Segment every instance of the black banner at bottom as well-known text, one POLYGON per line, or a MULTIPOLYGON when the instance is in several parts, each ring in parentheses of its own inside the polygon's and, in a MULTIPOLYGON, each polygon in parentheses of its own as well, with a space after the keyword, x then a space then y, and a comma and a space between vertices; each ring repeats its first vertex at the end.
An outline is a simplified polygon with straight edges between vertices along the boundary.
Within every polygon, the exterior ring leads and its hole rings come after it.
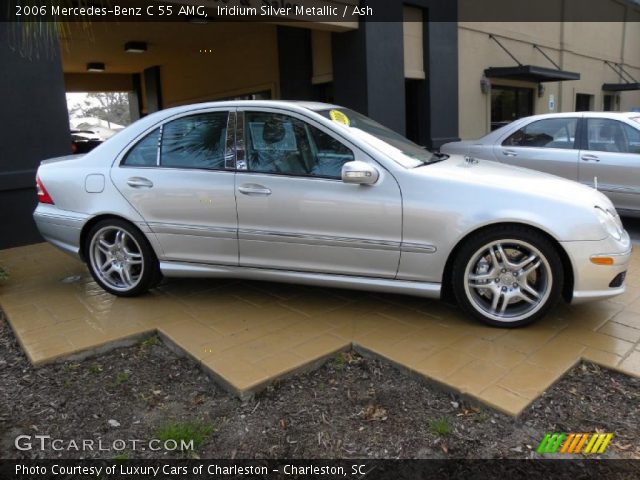
POLYGON ((438 479, 481 479, 508 476, 508 480, 536 478, 547 479, 640 479, 640 460, 577 460, 573 459, 557 460, 542 459, 530 460, 294 460, 168 460, 0 460, 0 479, 31 480, 64 480, 87 479, 114 480, 159 479, 184 480, 215 479, 260 479, 269 480, 292 479, 323 479, 414 480, 431 478, 438 479))

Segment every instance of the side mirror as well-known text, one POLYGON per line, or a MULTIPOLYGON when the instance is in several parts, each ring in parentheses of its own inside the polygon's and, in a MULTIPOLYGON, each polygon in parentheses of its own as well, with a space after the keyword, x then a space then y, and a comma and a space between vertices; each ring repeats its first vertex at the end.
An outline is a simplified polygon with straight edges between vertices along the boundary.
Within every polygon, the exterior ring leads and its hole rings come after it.
POLYGON ((379 171, 374 166, 362 161, 353 161, 343 164, 342 171, 341 177, 343 182, 346 183, 368 185, 375 184, 379 178, 379 171))

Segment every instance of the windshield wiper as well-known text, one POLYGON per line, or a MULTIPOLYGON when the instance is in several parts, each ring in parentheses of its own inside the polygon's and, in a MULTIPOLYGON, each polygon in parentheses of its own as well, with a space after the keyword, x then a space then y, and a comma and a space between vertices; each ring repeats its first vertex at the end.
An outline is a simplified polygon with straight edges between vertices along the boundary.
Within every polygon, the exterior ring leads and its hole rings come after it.
POLYGON ((447 154, 442 153, 438 152, 431 152, 432 154, 432 158, 427 161, 422 161, 422 163, 413 168, 418 168, 423 166, 432 164, 440 162, 445 160, 451 157, 447 154))

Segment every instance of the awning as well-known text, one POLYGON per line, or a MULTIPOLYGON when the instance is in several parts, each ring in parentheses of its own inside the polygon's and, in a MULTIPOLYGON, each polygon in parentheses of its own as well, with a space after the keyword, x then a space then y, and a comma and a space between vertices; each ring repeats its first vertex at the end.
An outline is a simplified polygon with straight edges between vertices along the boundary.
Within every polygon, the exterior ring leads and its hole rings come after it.
POLYGON ((640 90, 640 82, 633 82, 629 83, 604 83, 602 89, 603 91, 612 92, 633 91, 640 90))
POLYGON ((489 78, 499 78, 515 80, 520 80, 539 83, 544 82, 551 82, 577 80, 581 78, 580 73, 571 72, 562 70, 530 65, 521 65, 512 67, 491 67, 485 70, 485 76, 489 78))

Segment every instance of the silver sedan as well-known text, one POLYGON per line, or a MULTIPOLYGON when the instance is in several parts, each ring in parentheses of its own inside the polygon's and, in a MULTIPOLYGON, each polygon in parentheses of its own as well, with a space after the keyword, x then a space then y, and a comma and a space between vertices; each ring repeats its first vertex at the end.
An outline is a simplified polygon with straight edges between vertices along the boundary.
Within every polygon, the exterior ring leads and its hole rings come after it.
POLYGON ((517 120, 477 140, 446 143, 440 150, 445 153, 469 155, 481 159, 491 160, 550 173, 594 187, 606 194, 612 201, 620 214, 640 217, 640 113, 594 112, 581 112, 538 115, 517 120))
POLYGON ((610 200, 596 190, 557 177, 491 162, 431 153, 363 115, 338 106, 315 103, 256 101, 190 105, 164 110, 141 119, 84 156, 65 157, 42 161, 36 178, 39 203, 33 215, 42 235, 55 246, 85 261, 96 282, 107 291, 120 296, 140 295, 165 277, 230 277, 412 294, 426 297, 455 299, 466 312, 493 326, 520 326, 543 316, 561 297, 574 302, 606 298, 625 292, 624 276, 631 256, 631 243, 610 200))

